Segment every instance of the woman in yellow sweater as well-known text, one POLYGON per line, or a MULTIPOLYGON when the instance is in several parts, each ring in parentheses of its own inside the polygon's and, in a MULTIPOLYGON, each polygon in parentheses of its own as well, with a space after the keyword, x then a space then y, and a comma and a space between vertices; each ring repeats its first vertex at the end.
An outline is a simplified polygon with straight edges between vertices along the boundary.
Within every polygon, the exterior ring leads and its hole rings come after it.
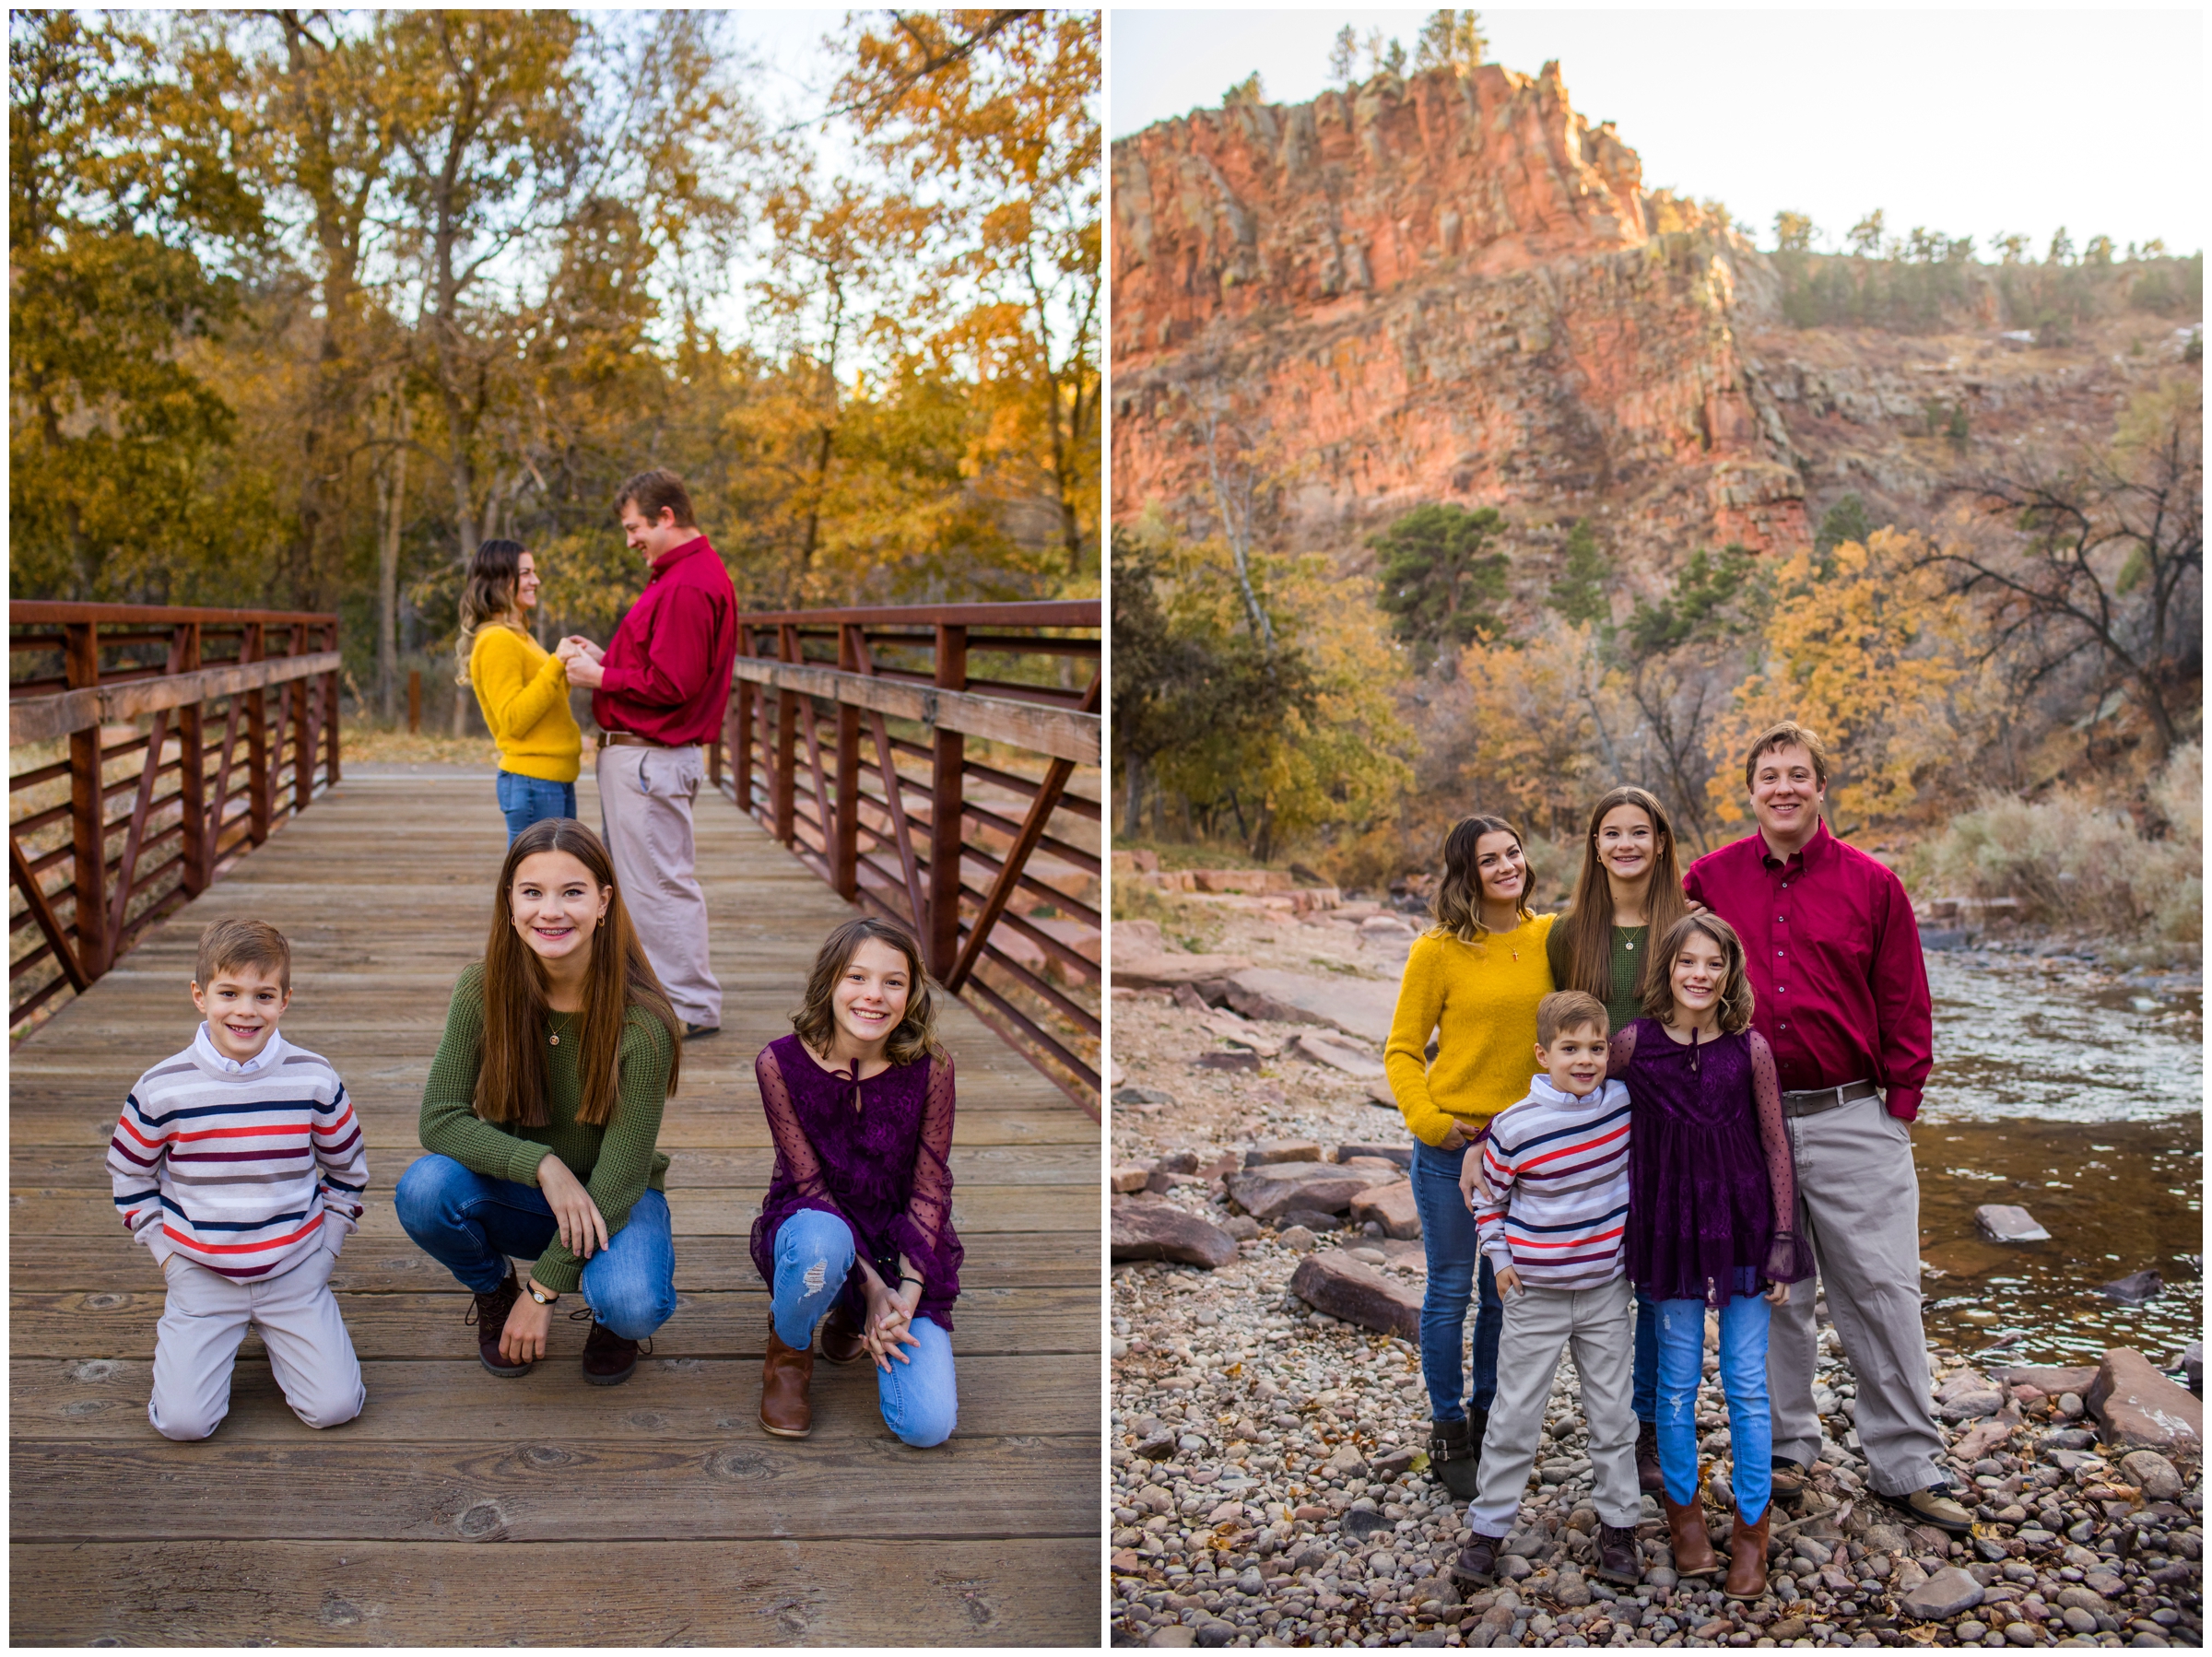
POLYGON ((1495 1375, 1502 1312, 1491 1264, 1479 1257, 1476 1225, 1458 1187, 1464 1149, 1488 1133, 1488 1119, 1526 1096, 1535 1067, 1536 1005, 1554 986, 1545 942, 1555 917, 1535 915, 1526 903, 1531 881, 1520 836, 1501 819, 1477 815, 1458 822, 1446 839, 1444 873, 1432 905, 1436 923, 1416 942, 1406 966, 1384 1060, 1394 1095, 1416 1140, 1412 1180, 1429 1269, 1419 1332, 1422 1369, 1431 1404, 1430 1463, 1437 1477, 1456 1498, 1472 1499, 1495 1375), (1462 1403, 1462 1332, 1479 1283, 1479 1304, 1474 1335, 1472 1388, 1462 1403), (1426 1055, 1431 1031, 1439 1040, 1433 1064, 1426 1055))
POLYGON ((457 650, 464 665, 455 682, 471 687, 501 757, 496 792, 512 842, 524 828, 544 818, 576 818, 582 735, 570 706, 565 664, 541 648, 525 628, 524 613, 537 605, 539 583, 532 554, 517 542, 495 538, 482 543, 469 566, 460 608, 461 629, 457 650))

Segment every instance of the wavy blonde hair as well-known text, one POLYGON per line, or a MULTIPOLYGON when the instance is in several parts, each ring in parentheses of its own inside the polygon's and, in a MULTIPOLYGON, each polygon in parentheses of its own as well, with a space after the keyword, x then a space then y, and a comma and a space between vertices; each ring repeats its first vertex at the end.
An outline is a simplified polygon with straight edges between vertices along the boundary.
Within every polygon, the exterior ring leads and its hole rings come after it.
POLYGON ((1516 923, 1536 918, 1526 899, 1534 885, 1533 871, 1528 868, 1524 843, 1518 830, 1500 817, 1478 815, 1464 818, 1450 830, 1444 842, 1444 870, 1431 904, 1433 922, 1430 935, 1449 935, 1464 943, 1477 944, 1489 934, 1480 917, 1480 880, 1476 860, 1478 842, 1485 835, 1500 832, 1510 835, 1524 856, 1524 876, 1523 892, 1516 904, 1516 923))

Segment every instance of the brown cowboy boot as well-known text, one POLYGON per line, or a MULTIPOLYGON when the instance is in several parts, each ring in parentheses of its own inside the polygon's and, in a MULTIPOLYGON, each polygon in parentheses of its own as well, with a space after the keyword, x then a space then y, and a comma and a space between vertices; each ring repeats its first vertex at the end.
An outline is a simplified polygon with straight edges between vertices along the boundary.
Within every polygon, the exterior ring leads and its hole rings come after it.
POLYGON ((1663 1487, 1657 1498, 1667 1519, 1675 1569, 1678 1577, 1709 1576, 1720 1570, 1720 1563, 1711 1545, 1700 1499, 1694 1493, 1690 1502, 1677 1505, 1663 1487))
POLYGON ((759 1419, 764 1430, 777 1437, 802 1439, 811 1433, 811 1410, 807 1394, 814 1359, 811 1351, 797 1351, 783 1343, 771 1325, 768 1340, 759 1419))
POLYGON ((1768 1577, 1767 1552, 1772 1505, 1771 1501, 1755 1524, 1737 1510, 1730 1543, 1730 1560, 1724 1584, 1724 1592, 1731 1599, 1747 1601, 1759 1599, 1766 1592, 1768 1577))
POLYGON ((830 1364, 841 1365, 852 1363, 863 1356, 866 1350, 864 1336, 847 1319, 841 1299, 824 1319, 819 1328, 819 1355, 830 1364))

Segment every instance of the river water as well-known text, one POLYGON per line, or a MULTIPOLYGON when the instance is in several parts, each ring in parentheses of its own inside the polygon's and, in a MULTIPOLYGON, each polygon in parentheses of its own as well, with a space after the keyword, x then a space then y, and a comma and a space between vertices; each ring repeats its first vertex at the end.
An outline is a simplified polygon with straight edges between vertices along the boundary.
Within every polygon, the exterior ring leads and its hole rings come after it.
POLYGON ((2085 962, 1959 952, 1927 956, 1935 1008, 1935 1068, 1913 1136, 1920 1178, 1924 1275, 1929 1336, 1970 1355, 2010 1340, 1990 1362, 2087 1362, 2111 1346, 2135 1346, 2160 1363, 2202 1333, 2203 1004, 2201 973, 2136 972, 2120 981, 2085 962), (1978 1233, 1972 1213, 1985 1203, 2024 1205, 2052 1239, 2030 1244, 1993 1244, 1978 1233), (2136 1306, 2100 1294, 2100 1286, 2150 1268, 2164 1277, 2164 1292, 2136 1306))

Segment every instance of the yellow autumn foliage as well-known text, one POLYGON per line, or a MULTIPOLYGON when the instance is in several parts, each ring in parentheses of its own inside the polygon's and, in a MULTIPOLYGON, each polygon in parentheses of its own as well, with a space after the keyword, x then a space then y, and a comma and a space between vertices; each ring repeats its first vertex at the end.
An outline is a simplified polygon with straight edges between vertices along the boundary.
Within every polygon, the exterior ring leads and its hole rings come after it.
POLYGON ((1611 784, 1610 741, 1633 720, 1624 704, 1618 672, 1605 662, 1594 626, 1550 617, 1532 640, 1515 646, 1478 642, 1462 653, 1459 672, 1469 697, 1468 726, 1460 774, 1465 792, 1464 812, 1500 812, 1529 831, 1574 834, 1590 799, 1611 784))

